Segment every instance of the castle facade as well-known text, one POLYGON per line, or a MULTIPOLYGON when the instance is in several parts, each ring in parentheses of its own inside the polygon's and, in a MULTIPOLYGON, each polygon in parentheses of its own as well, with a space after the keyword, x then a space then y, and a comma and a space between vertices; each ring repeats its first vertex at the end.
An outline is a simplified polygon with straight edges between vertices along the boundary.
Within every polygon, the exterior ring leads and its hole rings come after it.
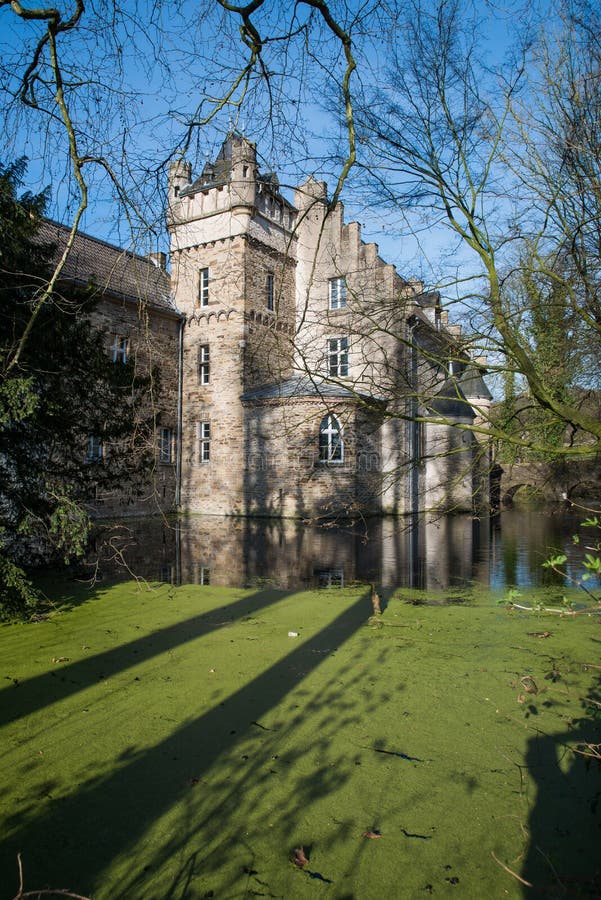
POLYGON ((406 513, 425 508, 471 510, 482 492, 482 448, 470 431, 476 416, 491 398, 478 370, 462 348, 459 327, 450 326, 437 294, 424 292, 423 285, 405 280, 379 257, 377 245, 363 243, 359 223, 345 224, 342 204, 329 208, 325 185, 311 178, 296 190, 293 204, 282 197, 276 175, 259 173, 254 145, 234 133, 225 142, 217 159, 194 180, 189 163, 173 163, 170 170, 168 216, 173 297, 183 316, 180 509, 187 511, 245 515, 312 516, 406 513))
POLYGON ((156 396, 156 466, 136 497, 96 497, 97 513, 152 512, 153 506, 193 513, 313 517, 411 513, 425 509, 465 511, 486 500, 487 449, 471 431, 475 420, 491 402, 479 362, 471 360, 462 343, 460 326, 450 326, 438 294, 426 292, 421 284, 404 279, 379 257, 377 245, 362 242, 359 223, 345 223, 342 204, 329 205, 325 185, 311 178, 298 188, 291 203, 282 195, 276 175, 259 172, 255 146, 236 133, 228 135, 216 160, 194 179, 188 162, 177 161, 170 166, 167 223, 170 241, 170 275, 160 255, 151 261, 80 235, 65 277, 94 276, 102 296, 96 322, 107 334, 107 348, 118 364, 121 353, 138 354, 141 366, 159 365, 161 389, 156 396))

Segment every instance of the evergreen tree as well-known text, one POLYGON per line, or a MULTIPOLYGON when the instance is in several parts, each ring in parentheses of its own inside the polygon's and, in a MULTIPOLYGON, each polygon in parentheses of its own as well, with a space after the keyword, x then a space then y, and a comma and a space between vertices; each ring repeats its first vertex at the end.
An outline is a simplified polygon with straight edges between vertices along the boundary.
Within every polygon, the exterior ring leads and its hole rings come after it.
POLYGON ((107 355, 105 337, 91 326, 89 315, 93 307, 93 289, 54 292, 35 316, 33 327, 27 328, 43 288, 47 285, 53 247, 36 239, 48 197, 47 193, 17 195, 25 172, 25 160, 0 168, 0 617, 25 613, 39 600, 22 568, 42 558, 57 557, 66 562, 82 553, 86 546, 90 524, 87 505, 98 489, 105 490, 132 479, 150 462, 152 422, 141 420, 140 411, 149 380, 134 374, 132 364, 114 365, 107 355), (18 363, 13 363, 19 346, 18 363))

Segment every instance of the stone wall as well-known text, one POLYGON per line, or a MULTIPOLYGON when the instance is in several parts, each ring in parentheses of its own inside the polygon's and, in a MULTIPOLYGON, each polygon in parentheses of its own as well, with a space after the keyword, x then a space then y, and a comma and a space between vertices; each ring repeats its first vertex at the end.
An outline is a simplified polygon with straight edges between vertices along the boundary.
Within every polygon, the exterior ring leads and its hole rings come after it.
MULTIPOLYGON (((125 299, 118 299, 105 295, 92 314, 92 324, 105 335, 107 354, 112 355, 115 339, 127 338, 127 360, 133 360, 135 372, 142 375, 153 373, 148 391, 135 412, 136 423, 153 423, 154 432, 149 449, 153 460, 150 470, 118 489, 108 492, 97 492, 91 500, 91 508, 96 517, 120 515, 149 515, 174 509, 176 497, 176 450, 178 371, 177 366, 179 317, 174 313, 125 299), (172 436, 171 461, 163 462, 160 457, 159 433, 161 428, 169 428, 172 436)), ((110 448, 106 448, 106 457, 102 464, 110 466, 110 448)), ((135 447, 135 428, 132 436, 135 447)), ((119 359, 113 364, 121 365, 119 359)))
POLYGON ((265 401, 246 404, 246 456, 245 507, 248 514, 306 517, 350 516, 379 511, 381 506, 380 451, 380 422, 353 402, 334 400, 326 407, 320 397, 306 397, 287 401, 265 401), (322 462, 319 457, 319 428, 326 412, 336 416, 342 428, 344 449, 342 462, 322 462))

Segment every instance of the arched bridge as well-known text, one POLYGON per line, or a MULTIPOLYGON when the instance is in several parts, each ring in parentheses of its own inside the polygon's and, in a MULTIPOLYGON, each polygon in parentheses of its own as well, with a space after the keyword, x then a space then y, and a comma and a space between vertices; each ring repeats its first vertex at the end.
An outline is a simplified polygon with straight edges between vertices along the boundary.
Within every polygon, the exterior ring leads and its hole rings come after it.
POLYGON ((500 479, 499 499, 502 505, 511 505, 518 491, 522 488, 526 488, 539 496, 541 500, 549 502, 562 502, 584 497, 594 497, 599 494, 601 479, 601 460, 574 460, 556 464, 545 462, 504 464, 500 479))

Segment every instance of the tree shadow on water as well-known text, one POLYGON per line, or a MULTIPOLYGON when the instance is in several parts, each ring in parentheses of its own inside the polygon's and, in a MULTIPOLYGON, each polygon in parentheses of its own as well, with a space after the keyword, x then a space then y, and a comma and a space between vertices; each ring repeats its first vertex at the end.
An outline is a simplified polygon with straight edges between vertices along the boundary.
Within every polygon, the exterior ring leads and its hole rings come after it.
POLYGON ((47 710, 50 705, 76 694, 97 683, 99 679, 106 679, 118 673, 122 673, 144 661, 179 647, 204 635, 213 635, 219 630, 271 606, 280 601, 286 593, 269 590, 255 592, 229 604, 212 608, 199 614, 140 636, 133 640, 61 666, 60 672, 45 672, 19 684, 17 692, 11 688, 0 691, 0 727, 42 709, 47 710))
POLYGON ((339 788, 348 779, 355 764, 348 752, 334 751, 330 745, 337 724, 355 720, 352 683, 360 677, 351 661, 345 667, 345 688, 330 684, 318 698, 306 692, 304 680, 365 623, 370 611, 369 595, 363 595, 319 632, 221 702, 216 702, 206 714, 185 723, 153 747, 128 752, 109 773, 83 780, 71 794, 42 805, 38 813, 12 816, 10 839, 3 846, 0 870, 10 873, 18 852, 23 852, 27 885, 75 886, 80 893, 104 897, 184 898, 204 896, 189 886, 200 870, 206 876, 219 874, 221 890, 244 878, 251 893, 271 895, 254 860, 256 842, 262 843, 271 825, 292 841, 306 805, 339 788), (252 811, 272 791, 279 804, 268 822, 257 824, 252 811), (300 751, 289 737, 310 713, 315 729, 300 751), (116 863, 121 881, 118 887, 103 885, 103 873, 116 863), (167 872, 173 887, 167 892, 151 888, 157 879, 164 885, 167 872), (286 785, 287 771, 300 760, 300 767, 292 784, 286 785), (264 726, 260 720, 281 705, 276 720, 264 726))
POLYGON ((529 845, 522 869, 522 877, 530 886, 524 887, 524 896, 542 898, 546 900, 601 897, 601 759, 591 756, 591 747, 597 744, 597 751, 601 750, 601 676, 583 703, 585 716, 572 722, 568 732, 552 734, 539 733, 528 742, 526 765, 529 775, 535 782, 537 794, 529 819, 529 845))

